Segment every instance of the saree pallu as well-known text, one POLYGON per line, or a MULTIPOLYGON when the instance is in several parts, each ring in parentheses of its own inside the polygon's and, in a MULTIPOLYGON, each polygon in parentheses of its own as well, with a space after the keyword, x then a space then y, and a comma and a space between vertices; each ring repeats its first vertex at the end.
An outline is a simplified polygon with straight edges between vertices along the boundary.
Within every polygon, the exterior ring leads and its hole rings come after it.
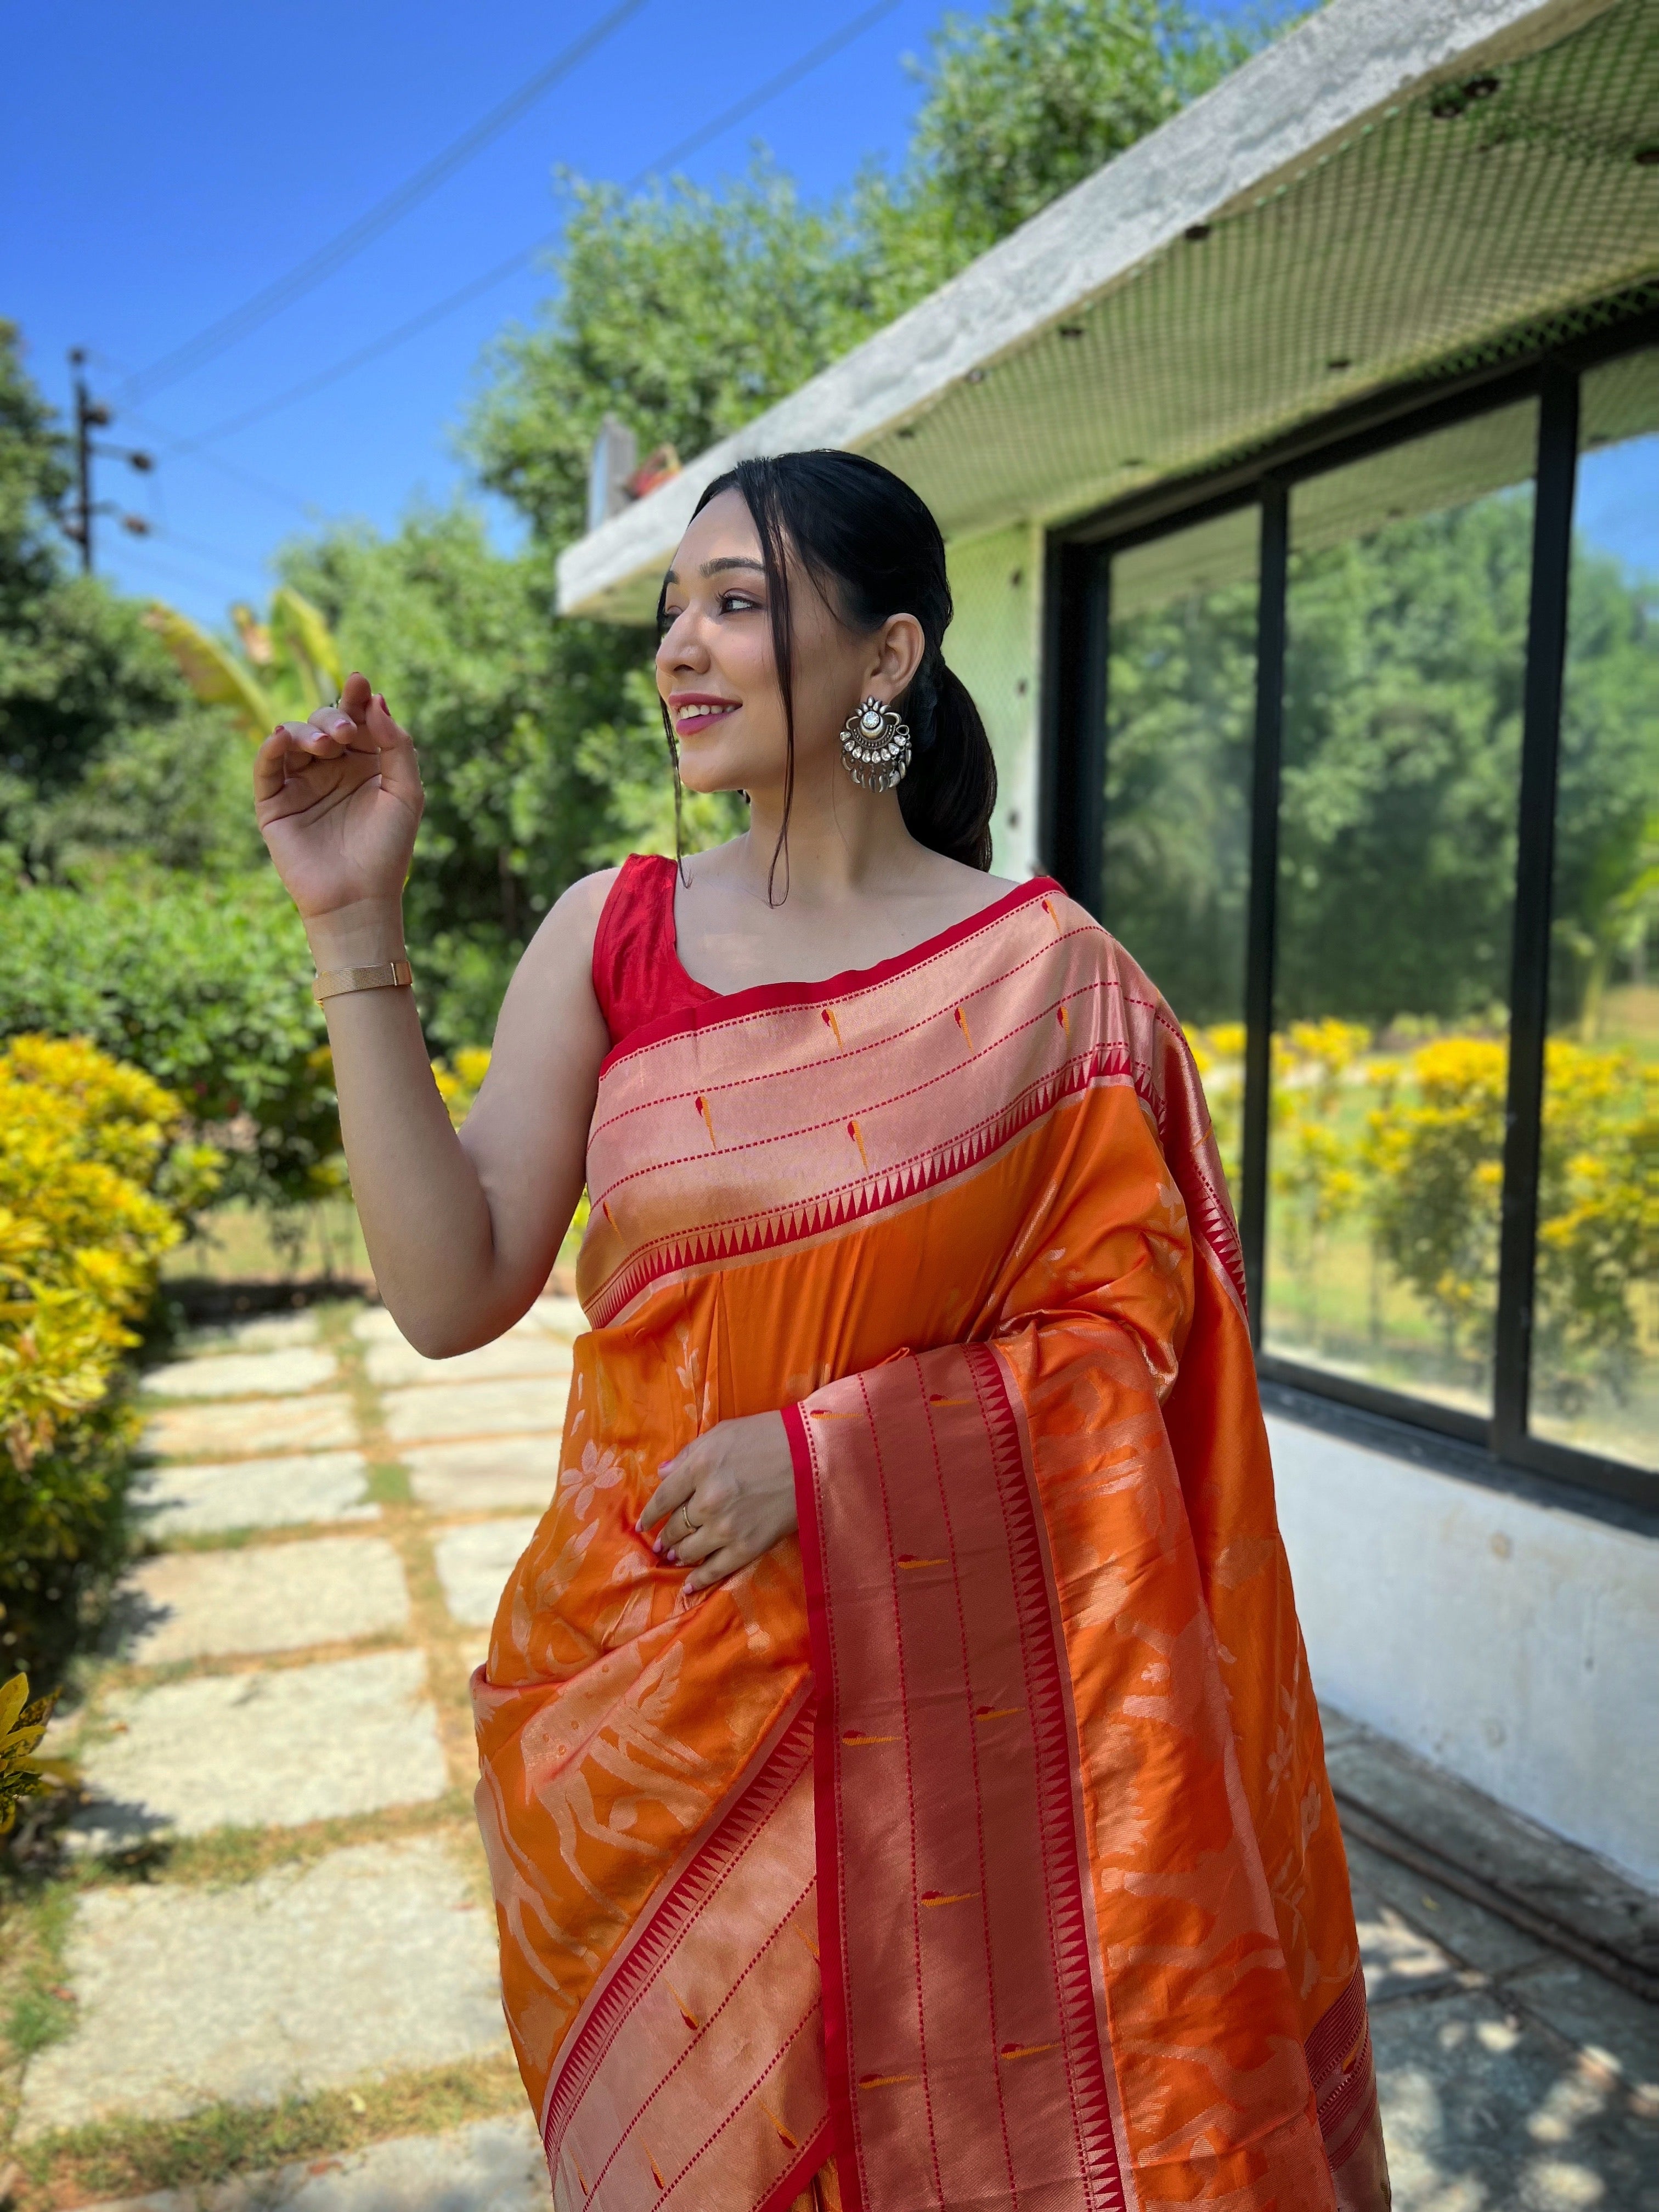
POLYGON ((1041 881, 900 959, 821 984, 750 989, 636 1031, 604 1064, 587 1157, 592 1211, 577 1279, 592 1331, 578 1342, 557 1494, 504 1594, 476 1688, 480 1812, 497 1903, 506 2011, 562 2212, 779 2212, 805 2189, 858 2212, 936 2207, 1104 2212, 1168 2204, 1306 2212, 1334 2204, 1331 2172, 1366 2132, 1376 2099, 1348 1880, 1274 1508, 1231 1216, 1195 1070, 1178 1026, 1147 980, 1085 913, 1041 881), (694 1600, 635 1529, 663 1462, 716 1421, 780 1408, 794 1458, 800 1534, 694 1600))

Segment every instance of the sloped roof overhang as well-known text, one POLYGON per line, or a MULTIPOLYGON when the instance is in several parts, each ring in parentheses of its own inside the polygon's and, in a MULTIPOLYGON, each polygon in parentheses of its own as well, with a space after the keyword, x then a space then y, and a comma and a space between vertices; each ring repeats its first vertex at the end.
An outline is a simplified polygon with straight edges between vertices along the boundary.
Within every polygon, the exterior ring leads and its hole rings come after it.
POLYGON ((1331 0, 1323 9, 868 340, 652 493, 567 549, 557 564, 561 611, 619 621, 648 621, 660 578, 704 485, 744 455, 829 445, 869 453, 916 485, 951 538, 1020 519, 1055 523, 1246 453, 1314 419, 1432 369, 1472 364, 1524 343, 1526 331, 1659 277, 1659 0, 1331 0))

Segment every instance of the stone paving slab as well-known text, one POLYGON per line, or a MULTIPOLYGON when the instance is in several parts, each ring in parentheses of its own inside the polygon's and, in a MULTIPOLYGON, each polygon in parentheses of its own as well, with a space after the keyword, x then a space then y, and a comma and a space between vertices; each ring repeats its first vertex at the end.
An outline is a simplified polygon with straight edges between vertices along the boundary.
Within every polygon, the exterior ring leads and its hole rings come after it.
POLYGON ((350 1445, 358 1441, 350 1401, 344 1396, 331 1395, 223 1404, 198 1403, 168 1407, 155 1414, 146 1425, 143 1440, 145 1449, 160 1457, 208 1459, 265 1456, 279 1452, 350 1445))
POLYGON ((185 1342, 191 1355, 233 1351, 251 1352, 281 1349, 316 1342, 320 1325, 316 1312, 307 1310, 256 1316, 218 1324, 208 1324, 189 1333, 185 1342))
POLYGON ((333 1538, 231 1551, 176 1553, 143 1562, 123 1583, 124 1608, 134 1623, 125 1655, 135 1663, 151 1665, 202 1656, 280 1651, 400 1630, 409 1624, 409 1596, 401 1565, 392 1546, 377 1538, 333 1538))
POLYGON ((1505 1986, 1511 1997, 1592 2059, 1613 2069, 1653 2119, 1659 2123, 1659 2009, 1573 1960, 1547 1953, 1538 1965, 1510 1978, 1505 1986))
POLYGON ((404 1341, 371 1344, 367 1352, 366 1366, 370 1381, 380 1388, 415 1383, 452 1384, 521 1377, 568 1377, 573 1370, 570 1346, 550 1334, 515 1331, 474 1350, 447 1359, 428 1359, 404 1341))
POLYGON ((473 2122, 444 2134, 391 2139, 359 2152, 295 2163, 280 2170, 210 2186, 166 2191, 90 2209, 92 2212, 544 2212, 550 2200, 548 2174, 537 2130, 527 2109, 520 2116, 473 2122))
POLYGON ((1395 1997, 1419 1994, 1426 1987, 1455 1980, 1459 1964, 1399 1910, 1371 1889, 1357 1869, 1350 1869, 1358 1936, 1369 2002, 1374 2006, 1395 1997))
POLYGON ((489 1626, 507 1577, 538 1525, 537 1518, 514 1518, 478 1522, 444 1531, 434 1541, 435 1564, 448 1610, 456 1622, 472 1626, 489 1626))
POLYGON ((1345 1840, 1358 1911, 1362 1893, 1370 1911, 1385 1905, 1427 1932, 1452 1954, 1454 1960, 1484 1974, 1501 1976, 1556 1954, 1512 1924, 1349 1836, 1345 1840))
POLYGON ((167 1397, 191 1399, 295 1395, 307 1392, 336 1378, 334 1355, 322 1348, 296 1346, 258 1352, 228 1352, 215 1356, 191 1357, 151 1370, 143 1376, 142 1387, 146 1393, 167 1397))
POLYGON ((114 1849, 158 1832, 199 1834, 222 1825, 291 1826, 436 1798, 449 1784, 421 1652, 397 1650, 262 1673, 209 1676, 112 1693, 100 1707, 99 1720, 118 1730, 77 1750, 78 1764, 97 1801, 73 1816, 70 1836, 81 1850, 114 1849))
MULTIPOLYGON (((550 1293, 537 1300, 508 1334, 552 1334, 571 1339, 587 1331, 590 1325, 579 1301, 570 1297, 550 1293)), ((390 1312, 382 1306, 365 1306, 353 1317, 353 1335, 367 1345, 406 1342, 390 1312)))
POLYGON ((1451 1775, 1367 1729, 1331 1749, 1328 1759, 1331 1780, 1339 1796, 1382 1820, 1405 1840, 1425 1846, 1592 1940, 1659 1971, 1659 1893, 1643 1890, 1589 1851, 1546 1832, 1451 1775))
POLYGON ((144 1532, 151 1536, 210 1534, 238 1529, 378 1518, 380 1507, 366 1500, 368 1470, 366 1459, 356 1450, 303 1454, 224 1463, 172 1463, 149 1469, 142 1475, 134 1498, 144 1532))
POLYGON ((420 1387, 389 1391, 382 1396, 382 1412, 389 1434, 398 1442, 412 1443, 494 1434, 544 1434, 562 1429, 568 1391, 562 1377, 420 1387))
POLYGON ((492 1915, 474 1896, 459 1857, 440 1836, 346 1848, 308 1866, 280 1868, 244 1884, 213 1889, 163 1883, 92 1889, 80 1898, 66 1948, 65 1978, 78 1999, 75 2033, 33 2058, 23 2081, 20 2138, 125 2112, 152 2119, 179 2117, 215 2100, 265 2105, 356 2077, 453 2062, 504 2048, 492 1915))
POLYGON ((1489 1993, 1453 1990, 1443 1995, 1378 2005, 1370 2015, 1396 2212, 1655 2212, 1659 2206, 1659 2118, 1637 2113, 1619 2080, 1489 1993))
POLYGON ((560 1443, 556 1434, 544 1437, 486 1438, 476 1442, 412 1448, 403 1455, 415 1498, 428 1509, 446 1513, 517 1506, 543 1509, 551 1501, 558 1480, 560 1443))

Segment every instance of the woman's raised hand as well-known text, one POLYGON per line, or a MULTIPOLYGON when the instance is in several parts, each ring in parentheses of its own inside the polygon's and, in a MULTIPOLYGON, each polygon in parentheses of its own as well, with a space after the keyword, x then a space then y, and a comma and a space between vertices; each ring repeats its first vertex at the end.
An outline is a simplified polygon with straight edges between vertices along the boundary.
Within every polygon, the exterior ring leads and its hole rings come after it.
POLYGON ((260 747, 253 767, 257 821, 280 877, 307 920, 343 910, 399 903, 423 806, 423 793, 412 742, 362 674, 354 672, 347 679, 339 704, 318 708, 307 721, 281 724, 260 747))

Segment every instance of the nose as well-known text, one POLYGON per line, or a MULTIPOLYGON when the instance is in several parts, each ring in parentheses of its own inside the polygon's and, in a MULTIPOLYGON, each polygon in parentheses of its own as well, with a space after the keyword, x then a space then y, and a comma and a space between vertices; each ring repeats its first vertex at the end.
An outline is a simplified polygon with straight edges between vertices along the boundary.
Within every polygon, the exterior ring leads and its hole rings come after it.
POLYGON ((659 669, 705 671, 709 665, 709 653, 694 610, 687 608, 675 617, 659 641, 656 657, 659 669))

